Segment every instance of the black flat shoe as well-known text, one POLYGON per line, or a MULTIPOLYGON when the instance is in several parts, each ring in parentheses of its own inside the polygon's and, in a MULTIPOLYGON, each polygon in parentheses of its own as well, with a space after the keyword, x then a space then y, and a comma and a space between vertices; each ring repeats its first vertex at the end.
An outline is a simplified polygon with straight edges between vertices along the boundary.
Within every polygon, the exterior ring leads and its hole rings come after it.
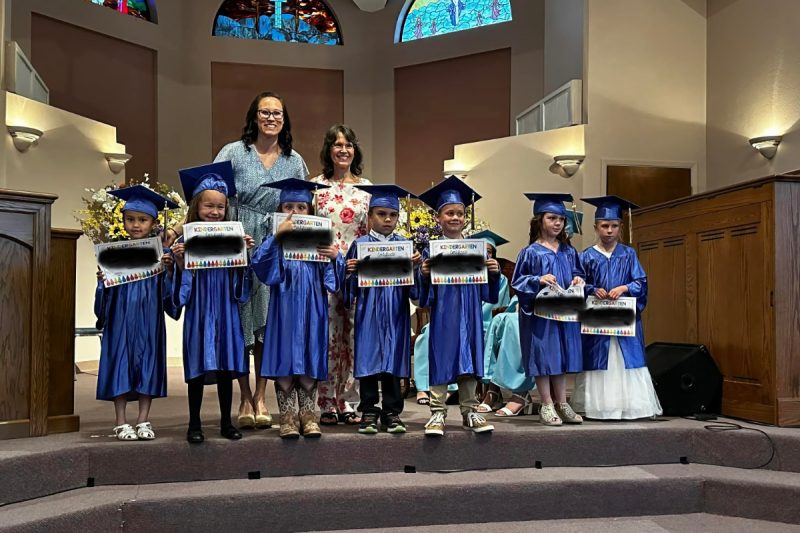
POLYGON ((230 427, 221 428, 220 434, 225 438, 231 440, 239 440, 242 438, 242 434, 238 430, 238 429, 233 426, 228 426, 230 427))
POLYGON ((188 429, 186 437, 187 441, 192 444, 198 444, 204 442, 204 435, 201 429, 188 429))

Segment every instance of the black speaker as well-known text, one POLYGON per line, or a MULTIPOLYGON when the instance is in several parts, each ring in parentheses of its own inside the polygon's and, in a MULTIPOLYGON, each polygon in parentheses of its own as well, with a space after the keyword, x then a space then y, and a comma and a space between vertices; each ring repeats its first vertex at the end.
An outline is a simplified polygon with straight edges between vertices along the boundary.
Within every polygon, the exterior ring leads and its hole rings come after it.
POLYGON ((656 392, 666 416, 688 416, 705 413, 720 414, 721 404, 723 377, 706 347, 702 345, 656 342, 648 345, 645 350, 646 363, 652 378, 656 392))

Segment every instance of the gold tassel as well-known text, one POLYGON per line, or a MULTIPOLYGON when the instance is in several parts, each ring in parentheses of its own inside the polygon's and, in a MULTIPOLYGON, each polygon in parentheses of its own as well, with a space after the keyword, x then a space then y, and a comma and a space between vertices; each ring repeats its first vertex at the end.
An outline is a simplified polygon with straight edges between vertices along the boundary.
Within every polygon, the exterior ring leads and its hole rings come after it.
POLYGON ((633 246, 632 227, 632 210, 629 204, 628 208, 629 222, 629 243, 632 247, 633 246))
POLYGON ((474 191, 471 195, 471 199, 470 212, 471 213, 470 220, 470 233, 474 232, 475 226, 475 195, 474 191))
POLYGON ((410 236, 412 234, 411 231, 411 214, 410 193, 406 198, 407 202, 406 206, 407 216, 407 230, 410 236))

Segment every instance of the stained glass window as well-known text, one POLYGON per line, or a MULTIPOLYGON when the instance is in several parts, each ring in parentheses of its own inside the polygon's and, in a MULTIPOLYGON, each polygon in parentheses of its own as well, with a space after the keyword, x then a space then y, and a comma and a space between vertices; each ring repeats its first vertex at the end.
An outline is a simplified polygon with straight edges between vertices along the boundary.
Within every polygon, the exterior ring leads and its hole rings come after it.
POLYGON ((329 45, 341 45, 342 41, 339 26, 332 11, 323 0, 227 0, 222 3, 215 19, 213 35, 217 36, 329 45))
POLYGON ((119 12, 152 22, 157 22, 154 10, 150 7, 154 5, 154 0, 88 0, 90 3, 107 7, 119 12))
POLYGON ((471 29, 512 20, 510 0, 415 0, 407 10, 403 23, 399 41, 403 42, 471 29))

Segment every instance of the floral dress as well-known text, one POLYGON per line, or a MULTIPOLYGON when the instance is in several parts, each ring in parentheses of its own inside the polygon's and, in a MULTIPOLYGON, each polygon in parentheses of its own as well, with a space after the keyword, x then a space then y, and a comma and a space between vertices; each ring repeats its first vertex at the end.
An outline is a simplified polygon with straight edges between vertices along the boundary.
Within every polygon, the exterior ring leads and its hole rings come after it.
MULTIPOLYGON (((319 404, 322 412, 346 412, 351 410, 345 401, 358 401, 358 394, 353 376, 354 360, 353 311, 345 309, 341 294, 330 294, 329 299, 329 352, 328 381, 319 384, 319 404)), ((368 233, 367 215, 370 198, 369 194, 354 187, 354 185, 371 185, 371 181, 359 177, 357 182, 352 184, 329 180, 321 174, 310 181, 332 187, 317 194, 317 215, 331 219, 334 232, 334 244, 338 246, 341 254, 346 255, 350 245, 354 240, 368 233)))

